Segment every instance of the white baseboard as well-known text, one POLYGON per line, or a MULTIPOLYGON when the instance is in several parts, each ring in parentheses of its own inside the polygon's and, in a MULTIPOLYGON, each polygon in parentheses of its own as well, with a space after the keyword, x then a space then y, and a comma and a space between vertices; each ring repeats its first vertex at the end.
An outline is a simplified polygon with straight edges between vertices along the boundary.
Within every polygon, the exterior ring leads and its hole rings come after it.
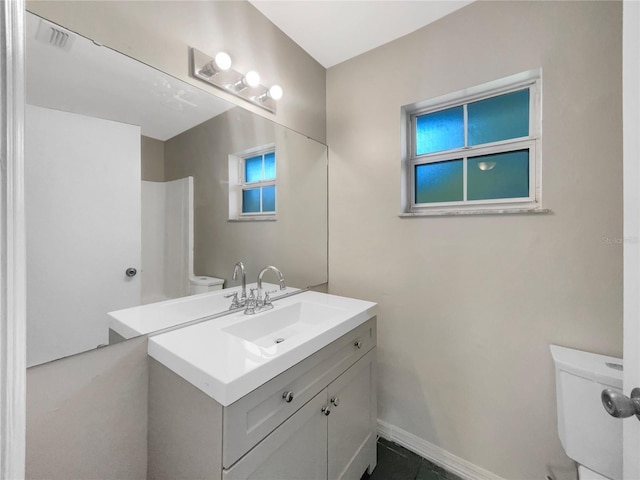
POLYGON ((504 480, 504 479, 461 458, 456 456, 441 448, 404 430, 389 424, 378 419, 378 435, 386 439, 394 442, 402 446, 439 466, 465 480, 504 480))

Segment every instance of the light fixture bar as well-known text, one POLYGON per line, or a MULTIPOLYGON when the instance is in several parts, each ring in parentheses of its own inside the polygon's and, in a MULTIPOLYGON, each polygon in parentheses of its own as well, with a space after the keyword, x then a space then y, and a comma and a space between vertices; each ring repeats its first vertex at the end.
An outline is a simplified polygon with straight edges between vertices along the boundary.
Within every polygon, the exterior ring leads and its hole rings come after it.
POLYGON ((216 62, 213 58, 195 48, 190 47, 190 75, 195 78, 212 85, 226 92, 243 99, 272 113, 276 113, 276 100, 282 97, 282 87, 276 86, 278 95, 271 95, 267 93, 275 87, 267 88, 259 83, 259 76, 253 71, 243 74, 231 68, 226 70, 222 70, 215 68, 216 62), (272 98, 275 96, 279 98, 272 98))

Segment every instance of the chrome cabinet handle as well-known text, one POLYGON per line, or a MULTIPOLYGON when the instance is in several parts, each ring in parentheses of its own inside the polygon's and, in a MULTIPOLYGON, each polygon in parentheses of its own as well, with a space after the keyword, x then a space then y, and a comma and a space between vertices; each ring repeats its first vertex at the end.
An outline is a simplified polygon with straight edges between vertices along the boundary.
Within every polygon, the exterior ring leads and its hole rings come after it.
POLYGON ((332 397, 330 401, 335 407, 339 406, 340 401, 338 397, 332 397))
POLYGON ((131 267, 126 269, 125 273, 127 277, 133 277, 137 274, 137 270, 135 268, 131 267))
POLYGON ((623 394, 610 389, 606 389, 602 391, 601 398, 605 410, 612 416, 618 418, 626 418, 635 415, 640 420, 640 388, 634 388, 631 393, 631 399, 623 394))
POLYGON ((294 394, 292 391, 288 391, 283 393, 283 399, 284 399, 286 403, 291 403, 294 398, 294 394))
POLYGON ((362 346, 362 342, 360 341, 356 341, 354 344, 354 346, 358 349, 360 349, 362 346))
POLYGON ((323 407, 322 407, 321 411, 325 416, 329 416, 331 412, 330 408, 327 406, 323 407))

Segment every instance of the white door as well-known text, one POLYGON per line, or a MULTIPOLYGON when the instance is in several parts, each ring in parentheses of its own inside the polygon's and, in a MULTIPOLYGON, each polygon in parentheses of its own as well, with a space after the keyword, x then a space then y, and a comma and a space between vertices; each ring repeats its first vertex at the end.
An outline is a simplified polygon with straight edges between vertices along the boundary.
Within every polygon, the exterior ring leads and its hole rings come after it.
POLYGON ((25 169, 27 260, 27 366, 34 365, 95 348, 108 342, 108 312, 140 304, 140 274, 130 277, 125 272, 130 267, 140 270, 141 256, 141 206, 140 127, 39 107, 27 106, 25 114, 25 169))
MULTIPOLYGON (((629 396, 632 389, 640 386, 640 133, 640 2, 628 0, 623 3, 623 108, 624 142, 624 323, 624 358, 625 362, 624 383, 624 393, 629 396)), ((624 479, 640 479, 640 421, 633 417, 624 421, 624 479)))

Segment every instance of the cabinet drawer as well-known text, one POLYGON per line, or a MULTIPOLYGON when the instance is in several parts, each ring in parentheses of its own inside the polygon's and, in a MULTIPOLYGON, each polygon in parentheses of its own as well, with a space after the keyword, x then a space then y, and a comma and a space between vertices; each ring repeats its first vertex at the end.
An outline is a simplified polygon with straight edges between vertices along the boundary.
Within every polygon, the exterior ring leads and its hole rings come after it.
POLYGON ((264 438, 376 345, 376 318, 374 317, 248 394, 223 410, 223 468, 229 468, 256 444, 264 438), (284 395, 290 392, 292 397, 285 400, 284 395))

